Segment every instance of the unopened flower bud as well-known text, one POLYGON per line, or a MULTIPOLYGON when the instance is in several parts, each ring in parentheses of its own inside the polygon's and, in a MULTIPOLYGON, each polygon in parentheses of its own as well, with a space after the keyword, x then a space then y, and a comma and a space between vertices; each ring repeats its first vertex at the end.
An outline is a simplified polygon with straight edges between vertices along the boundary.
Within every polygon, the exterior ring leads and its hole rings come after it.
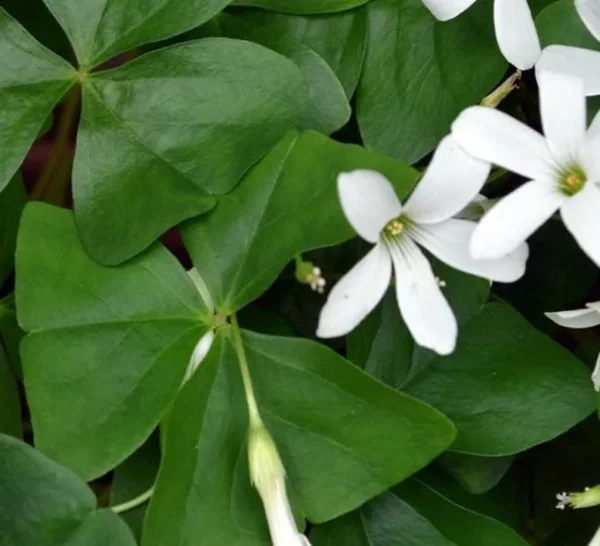
POLYGON ((296 270, 295 274, 296 278, 299 282, 310 286, 312 290, 322 294, 326 285, 326 281, 322 274, 322 270, 311 262, 303 261, 299 256, 296 260, 296 270))
POLYGON ((285 475, 285 470, 276 446, 269 432, 263 424, 251 425, 248 443, 250 480, 258 491, 262 500, 267 519, 273 546, 310 546, 308 539, 298 531, 286 492, 285 475))
POLYGON ((600 505, 600 484, 592 488, 586 488, 583 492, 569 493, 564 492, 556 495, 557 500, 559 501, 556 508, 562 510, 569 507, 576 509, 592 507, 600 505))

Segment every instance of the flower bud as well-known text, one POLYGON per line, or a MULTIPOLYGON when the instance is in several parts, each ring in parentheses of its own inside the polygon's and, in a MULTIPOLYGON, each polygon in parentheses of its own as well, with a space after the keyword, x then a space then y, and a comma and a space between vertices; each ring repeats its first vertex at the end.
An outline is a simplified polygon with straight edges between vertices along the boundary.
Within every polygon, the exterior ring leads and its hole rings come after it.
POLYGON ((270 434, 263 424, 260 423, 250 427, 248 445, 250 478, 252 483, 259 493, 265 510, 273 546, 310 546, 308 539, 298 531, 286 492, 285 475, 285 470, 276 446, 270 434))
POLYGON ((556 495, 557 500, 559 501, 556 507, 561 510, 567 507, 570 507, 576 509, 592 507, 600 505, 600 484, 592 488, 586 488, 583 492, 569 493, 560 493, 556 495))

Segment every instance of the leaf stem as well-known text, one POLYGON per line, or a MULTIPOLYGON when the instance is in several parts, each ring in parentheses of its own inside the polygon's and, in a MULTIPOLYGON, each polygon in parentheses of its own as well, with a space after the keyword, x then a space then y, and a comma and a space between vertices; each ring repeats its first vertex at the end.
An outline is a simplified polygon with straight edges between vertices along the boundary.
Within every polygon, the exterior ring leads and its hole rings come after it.
POLYGON ((31 200, 47 200, 57 204, 64 202, 64 180, 68 181, 70 169, 70 162, 65 160, 65 155, 77 116, 81 100, 81 86, 76 86, 69 92, 57 131, 57 135, 51 150, 49 158, 36 184, 31 193, 31 200), (55 175, 57 181, 56 188, 50 188, 51 183, 55 175))
POLYGON ((153 485, 152 487, 137 497, 129 501, 110 507, 112 511, 118 514, 128 511, 144 503, 150 499, 154 492, 155 488, 153 485))
POLYGON ((262 426, 262 420, 258 408, 254 392, 250 373, 247 359, 236 314, 231 314, 231 322, 234 344, 240 367, 248 409, 250 422, 251 427, 262 426))

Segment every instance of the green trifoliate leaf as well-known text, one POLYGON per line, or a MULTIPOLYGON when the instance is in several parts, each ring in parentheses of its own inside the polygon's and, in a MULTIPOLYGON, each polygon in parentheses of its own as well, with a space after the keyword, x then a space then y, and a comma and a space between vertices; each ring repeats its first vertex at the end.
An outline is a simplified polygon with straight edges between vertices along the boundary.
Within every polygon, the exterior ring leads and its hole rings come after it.
POLYGON ((135 541, 124 522, 110 510, 95 510, 96 498, 84 482, 71 471, 59 465, 28 445, 11 437, 0 434, 0 490, 0 545, 71 546, 135 546, 135 541))
POLYGON ((11 271, 14 265, 14 254, 16 246, 17 231, 21 214, 27 200, 27 196, 20 173, 14 177, 14 178, 0 195, 0 287, 11 271))
POLYGON ((370 0, 237 0, 233 4, 257 7, 267 10, 286 13, 297 14, 321 14, 338 12, 348 10, 367 3, 370 0))
POLYGON ((202 24, 223 9, 232 0, 188 0, 184 2, 175 0, 43 0, 68 35, 80 65, 90 69, 118 54, 143 44, 159 41, 184 32, 202 24))
POLYGON ((479 103, 499 81, 506 69, 506 64, 497 48, 493 29, 492 1, 481 0, 459 17, 449 22, 438 22, 420 0, 374 0, 368 4, 368 31, 369 39, 363 72, 357 93, 357 113, 360 129, 366 146, 411 163, 415 162, 433 150, 442 137, 447 134, 454 119, 466 106, 479 103))
MULTIPOLYGON (((287 472, 290 487, 308 520, 318 522, 333 518, 355 508, 426 465, 452 441, 454 427, 443 415, 430 407, 384 386, 329 349, 310 341, 266 336, 244 331, 243 340, 260 412, 276 444, 287 472)), ((218 336, 208 357, 178 397, 170 419, 163 465, 148 516, 144 546, 178 545, 197 542, 208 535, 214 543, 250 546, 268 543, 268 536, 259 496, 249 485, 246 445, 248 420, 240 374, 232 343, 225 332, 218 336)))
POLYGON ((413 186, 417 172, 405 165, 356 146, 337 143, 315 132, 308 131, 300 135, 293 133, 284 138, 272 152, 253 168, 232 192, 220 198, 215 211, 183 226, 184 239, 196 267, 206 282, 218 308, 224 312, 233 312, 255 299, 274 281, 284 267, 296 254, 310 249, 337 244, 354 236, 354 232, 348 224, 339 205, 336 180, 340 172, 363 168, 380 171, 393 181, 401 196, 406 195, 413 186))
POLYGON ((79 241, 71 213, 47 205, 31 204, 25 210, 19 236, 17 255, 17 306, 20 324, 29 334, 21 344, 26 389, 37 447, 56 460, 88 479, 101 475, 119 463, 148 437, 177 393, 196 343, 208 329, 207 312, 191 280, 172 255, 158 244, 138 258, 116 268, 102 267, 87 256, 79 241))
POLYGON ((59 57, 42 46, 0 6, 0 56, 3 60, 2 69, 0 73, 0 192, 6 186, 17 170, 23 159, 55 105, 74 83, 76 75, 75 69, 59 57))
POLYGON ((295 123, 304 110, 307 93, 302 73, 293 62, 261 46, 237 40, 214 38, 187 43, 153 52, 115 70, 93 74, 84 89, 84 104, 74 168, 74 186, 75 212, 80 233, 87 251, 100 262, 111 264, 119 263, 141 251, 169 228, 188 218, 205 212, 214 206, 214 198, 210 193, 224 193, 232 189, 248 169, 266 153, 295 123))
POLYGON ((218 19, 218 28, 222 36, 247 40, 261 44, 291 59, 302 71, 308 86, 310 99, 302 116, 298 123, 298 129, 313 129, 325 134, 330 134, 338 130, 350 119, 351 109, 343 88, 333 71, 325 61, 309 47, 292 36, 272 26, 266 21, 249 21, 244 17, 222 14, 218 19))

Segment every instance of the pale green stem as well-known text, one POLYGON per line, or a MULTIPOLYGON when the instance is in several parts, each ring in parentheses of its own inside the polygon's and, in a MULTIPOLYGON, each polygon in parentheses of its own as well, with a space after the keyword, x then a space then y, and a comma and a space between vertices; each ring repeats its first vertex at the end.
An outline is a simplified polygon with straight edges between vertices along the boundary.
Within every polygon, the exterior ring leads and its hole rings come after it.
POLYGON ((155 490, 154 486, 149 489, 137 497, 129 501, 110 507, 112 511, 118 514, 128 511, 144 503, 149 500, 152 496, 155 490))
POLYGON ((233 340, 241 372, 244 388, 248 408, 250 423, 251 427, 257 427, 263 424, 260 415, 254 392, 250 373, 239 326, 236 314, 232 314, 230 318, 231 322, 233 336, 233 340))

